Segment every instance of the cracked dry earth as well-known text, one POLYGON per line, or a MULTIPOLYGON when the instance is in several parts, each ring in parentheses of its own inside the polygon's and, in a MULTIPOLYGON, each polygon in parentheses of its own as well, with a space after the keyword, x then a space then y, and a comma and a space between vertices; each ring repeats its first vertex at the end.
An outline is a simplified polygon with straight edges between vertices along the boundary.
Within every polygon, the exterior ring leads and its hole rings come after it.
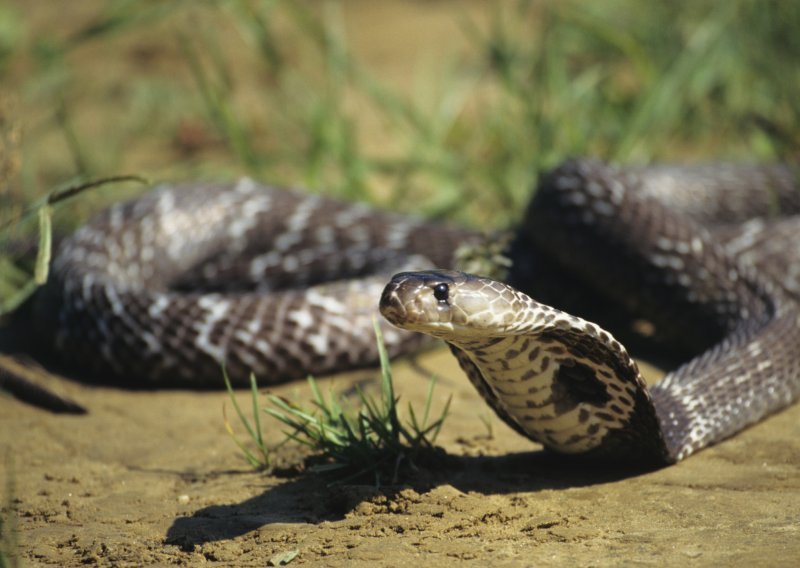
MULTIPOLYGON (((250 471, 225 433, 222 415, 224 392, 130 391, 60 381, 55 386, 88 406, 91 413, 83 417, 53 415, 6 398, 0 399, 0 442, 4 459, 1 480, 13 477, 18 552, 25 565, 210 565, 266 566, 292 557, 290 566, 391 566, 419 562, 435 565, 456 561, 474 565, 727 565, 770 566, 795 564, 800 556, 800 406, 792 407, 749 430, 672 468, 637 474, 562 461, 545 453, 501 424, 477 396, 447 351, 441 348, 395 365, 395 382, 403 403, 423 404, 431 371, 441 377, 436 390, 440 405, 453 392, 451 413, 437 442, 455 459, 439 468, 424 468, 402 486, 377 489, 367 486, 330 487, 316 477, 273 477, 250 471)), ((323 387, 345 388, 354 382, 377 379, 377 371, 361 371, 323 380, 323 387)), ((276 393, 308 400, 306 384, 295 383, 272 389, 276 393)), ((287 447, 277 457, 284 464, 297 459, 287 447)), ((273 423, 272 440, 280 439, 273 423)))

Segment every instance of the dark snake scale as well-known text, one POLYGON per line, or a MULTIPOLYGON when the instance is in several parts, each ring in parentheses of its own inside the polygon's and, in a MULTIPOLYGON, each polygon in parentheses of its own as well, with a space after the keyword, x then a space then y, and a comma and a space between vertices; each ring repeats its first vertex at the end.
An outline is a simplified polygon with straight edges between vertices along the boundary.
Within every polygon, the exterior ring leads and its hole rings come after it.
POLYGON ((800 221, 800 192, 795 168, 785 165, 723 165, 674 167, 618 168, 587 159, 568 162, 544 176, 507 252, 513 263, 506 283, 452 271, 457 247, 482 242, 480 233, 368 209, 364 206, 259 185, 247 179, 231 185, 207 184, 162 187, 133 202, 113 206, 62 243, 39 301, 37 319, 54 334, 54 347, 66 362, 111 380, 192 386, 220 384, 223 360, 235 382, 242 384, 252 370, 263 384, 374 364, 378 358, 371 326, 380 300, 385 342, 391 356, 421 347, 427 334, 446 341, 476 388, 503 420, 517 431, 555 451, 672 464, 794 402, 800 394, 800 221), (649 390, 625 347, 599 326, 530 298, 560 305, 558 293, 568 288, 556 271, 602 295, 605 303, 648 319, 661 334, 697 355, 649 390))

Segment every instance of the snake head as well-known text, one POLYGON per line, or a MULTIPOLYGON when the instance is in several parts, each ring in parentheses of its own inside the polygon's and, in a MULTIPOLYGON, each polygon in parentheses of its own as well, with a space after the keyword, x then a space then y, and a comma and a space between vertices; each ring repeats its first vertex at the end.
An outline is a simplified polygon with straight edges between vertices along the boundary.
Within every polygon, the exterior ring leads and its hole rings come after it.
POLYGON ((381 313, 390 323, 403 329, 424 333, 447 340, 453 340, 495 333, 513 333, 518 324, 519 315, 531 300, 522 294, 497 281, 461 272, 440 270, 417 272, 404 272, 395 275, 383 290, 379 306, 381 313))

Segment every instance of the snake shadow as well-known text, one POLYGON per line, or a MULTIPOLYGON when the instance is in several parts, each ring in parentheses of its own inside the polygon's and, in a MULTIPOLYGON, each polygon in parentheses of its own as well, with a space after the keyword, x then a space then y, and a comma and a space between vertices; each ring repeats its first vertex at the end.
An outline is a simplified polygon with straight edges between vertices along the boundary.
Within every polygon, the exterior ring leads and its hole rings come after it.
POLYGON ((238 503, 207 506, 175 519, 165 535, 165 544, 175 545, 185 551, 191 551, 204 543, 229 540, 272 524, 317 524, 328 521, 342 520, 360 504, 382 496, 391 500, 401 491, 410 488, 422 495, 442 485, 450 485, 463 493, 472 492, 488 495, 523 493, 583 487, 625 480, 653 471, 652 467, 631 468, 592 460, 564 457, 542 450, 501 456, 483 457, 446 456, 445 466, 435 469, 420 469, 414 477, 405 479, 403 484, 386 486, 329 484, 322 476, 305 475, 270 487, 263 492, 238 503))

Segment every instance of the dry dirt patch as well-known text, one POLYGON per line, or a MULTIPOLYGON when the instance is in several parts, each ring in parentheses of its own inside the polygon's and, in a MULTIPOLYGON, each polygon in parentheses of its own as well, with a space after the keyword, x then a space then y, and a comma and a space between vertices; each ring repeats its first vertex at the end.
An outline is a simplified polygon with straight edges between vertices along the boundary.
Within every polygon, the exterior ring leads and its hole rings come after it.
MULTIPOLYGON (((329 486, 319 477, 271 477, 248 470, 225 433, 221 413, 225 393, 174 391, 138 392, 68 383, 64 388, 90 408, 90 414, 82 417, 52 415, 7 399, 0 399, 0 445, 7 456, 2 479, 13 473, 21 557, 30 565, 119 565, 212 563, 262 566, 281 553, 297 553, 291 565, 399 565, 419 559, 437 564, 456 560, 503 565, 608 565, 622 560, 648 564, 788 564, 800 557, 800 408, 792 408, 724 443, 671 468, 647 473, 616 472, 562 461, 542 452, 491 417, 492 437, 482 419, 491 415, 444 349, 420 356, 416 365, 396 364, 396 385, 403 400, 421 404, 428 385, 428 370, 437 369, 441 402, 452 391, 455 401, 439 441, 453 459, 437 468, 423 468, 399 487, 329 486)), ((372 370, 323 380, 340 388, 378 375, 372 370)), ((308 397, 304 384, 289 384, 274 390, 288 396, 308 397)), ((296 458, 286 452, 278 457, 285 462, 296 458)))

